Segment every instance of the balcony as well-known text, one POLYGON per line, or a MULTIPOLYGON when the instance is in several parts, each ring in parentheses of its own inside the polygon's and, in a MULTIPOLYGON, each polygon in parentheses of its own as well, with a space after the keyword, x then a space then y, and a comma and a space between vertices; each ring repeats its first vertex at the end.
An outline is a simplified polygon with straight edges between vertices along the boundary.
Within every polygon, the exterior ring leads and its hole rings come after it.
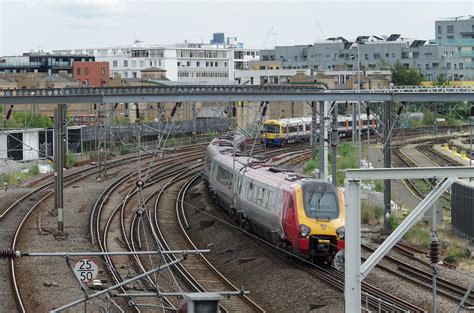
POLYGON ((470 50, 472 51, 460 51, 458 54, 459 57, 474 58, 474 50, 470 50))
POLYGON ((450 46, 474 46, 474 39, 444 39, 440 40, 434 40, 430 42, 436 43, 441 45, 450 46))
POLYGON ((469 69, 474 69, 474 62, 469 62, 471 63, 466 63, 464 64, 464 68, 469 69))
POLYGON ((29 67, 31 68, 38 67, 42 66, 40 62, 14 62, 12 63, 0 63, 0 68, 22 68, 29 67))

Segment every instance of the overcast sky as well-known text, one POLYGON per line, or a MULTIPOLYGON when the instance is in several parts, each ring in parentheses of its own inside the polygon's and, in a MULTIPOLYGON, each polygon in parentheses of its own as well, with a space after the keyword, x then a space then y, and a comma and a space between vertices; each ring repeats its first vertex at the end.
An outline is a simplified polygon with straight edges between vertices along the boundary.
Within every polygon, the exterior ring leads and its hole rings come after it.
POLYGON ((474 0, 433 1, 423 0, 401 1, 378 0, 360 1, 353 0, 299 1, 244 0, 240 1, 172 1, 150 0, 70 0, 66 1, 52 0, 0 0, 0 55, 14 55, 33 50, 42 49, 47 52, 55 49, 101 47, 130 44, 136 39, 142 40, 145 44, 171 44, 187 40, 195 42, 209 42, 213 32, 224 32, 226 36, 235 36, 249 48, 269 48, 278 45, 308 44, 320 39, 336 36, 341 36, 352 39, 359 35, 374 35, 398 33, 407 38, 434 39, 434 22, 437 18, 467 15, 474 15, 474 0))

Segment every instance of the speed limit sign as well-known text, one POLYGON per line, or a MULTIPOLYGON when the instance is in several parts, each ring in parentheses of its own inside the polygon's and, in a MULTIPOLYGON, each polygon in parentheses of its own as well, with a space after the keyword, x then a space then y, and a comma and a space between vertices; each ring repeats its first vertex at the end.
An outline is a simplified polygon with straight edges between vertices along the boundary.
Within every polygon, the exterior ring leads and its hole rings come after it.
POLYGON ((83 282, 87 282, 93 280, 98 274, 98 267, 96 263, 91 259, 87 258, 83 258, 78 260, 75 264, 74 268, 74 272, 75 272, 77 277, 83 282))

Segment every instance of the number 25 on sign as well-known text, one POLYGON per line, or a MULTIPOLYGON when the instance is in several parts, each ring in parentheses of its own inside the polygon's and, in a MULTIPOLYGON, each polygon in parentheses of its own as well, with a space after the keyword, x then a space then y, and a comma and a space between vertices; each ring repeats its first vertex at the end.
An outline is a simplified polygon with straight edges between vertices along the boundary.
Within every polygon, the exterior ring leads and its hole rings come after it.
POLYGON ((93 280, 98 274, 98 267, 96 263, 91 259, 85 258, 81 258, 83 259, 80 259, 76 262, 74 267, 74 271, 77 277, 83 282, 87 282, 93 280))

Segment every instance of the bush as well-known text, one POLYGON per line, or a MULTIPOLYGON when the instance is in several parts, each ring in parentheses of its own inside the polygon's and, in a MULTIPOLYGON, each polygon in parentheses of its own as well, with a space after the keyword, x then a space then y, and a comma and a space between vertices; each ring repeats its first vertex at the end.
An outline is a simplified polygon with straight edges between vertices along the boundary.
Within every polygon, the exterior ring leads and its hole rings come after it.
POLYGON ((455 245, 451 245, 450 247, 449 245, 446 254, 445 261, 451 263, 456 263, 461 259, 467 256, 468 255, 466 249, 460 246, 455 245))
POLYGON ((119 151, 120 155, 124 155, 130 153, 130 149, 124 144, 122 143, 119 149, 119 151))
POLYGON ((48 117, 37 113, 29 112, 13 112, 12 116, 8 122, 8 127, 32 128, 47 128, 53 126, 52 120, 48 117))
POLYGON ((314 159, 310 159, 310 160, 304 163, 303 170, 304 174, 309 175, 313 175, 315 170, 315 169, 319 168, 319 160, 314 159))
POLYGON ((375 186, 375 191, 379 192, 383 192, 384 188, 384 185, 382 180, 377 180, 374 182, 375 186))
POLYGON ((66 167, 69 168, 75 166, 76 162, 76 156, 72 153, 68 151, 67 150, 66 157, 66 167))
POLYGON ((367 201, 363 201, 362 203, 361 201, 361 219, 362 223, 368 224, 369 223, 373 223, 377 224, 381 222, 381 218, 383 217, 383 208, 379 206, 375 206, 371 204, 368 204, 367 201))
POLYGON ((39 174, 39 169, 38 165, 31 165, 28 172, 30 175, 35 176, 39 174))
POLYGON ((415 245, 425 247, 429 247, 431 242, 431 231, 428 229, 418 225, 414 225, 405 235, 404 238, 412 244, 415 245))

